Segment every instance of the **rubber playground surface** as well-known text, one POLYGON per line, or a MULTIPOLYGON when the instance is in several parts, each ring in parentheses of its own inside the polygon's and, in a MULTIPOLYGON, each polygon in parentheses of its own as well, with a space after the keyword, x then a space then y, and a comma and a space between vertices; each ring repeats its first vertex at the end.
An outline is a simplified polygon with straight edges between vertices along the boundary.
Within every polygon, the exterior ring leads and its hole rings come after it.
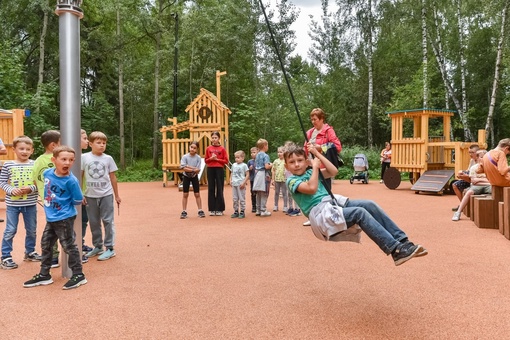
MULTIPOLYGON (((451 221, 452 207, 458 204, 456 196, 417 194, 410 190, 410 183, 404 181, 397 190, 390 190, 375 181, 366 184, 335 181, 333 191, 354 198, 366 198, 376 200, 414 241, 423 245, 430 251, 428 256, 413 259, 398 267, 363 233, 362 243, 325 243, 315 238, 308 227, 302 227, 305 217, 289 217, 278 211, 270 217, 256 217, 250 212, 245 220, 231 219, 231 189, 225 186, 226 215, 198 219, 194 198, 190 195, 187 220, 179 220, 182 193, 173 186, 163 188, 161 182, 145 183, 120 183, 119 188, 122 204, 116 218, 116 257, 104 262, 91 258, 83 269, 89 283, 76 289, 64 291, 60 268, 52 270, 54 284, 24 289, 22 284, 39 271, 39 262, 23 262, 24 227, 20 226, 15 240, 13 257, 20 267, 14 270, 0 270, 0 333, 2 339, 91 339, 100 337, 114 339, 506 339, 510 331, 510 297, 507 289, 510 281, 510 242, 495 230, 478 229, 465 215, 459 222, 451 221)), ((39 209, 38 242, 44 226, 44 213, 39 209)), ((201 193, 207 211, 207 188, 202 186, 201 193)), ((0 217, 5 218, 5 204, 0 203, 0 217)))

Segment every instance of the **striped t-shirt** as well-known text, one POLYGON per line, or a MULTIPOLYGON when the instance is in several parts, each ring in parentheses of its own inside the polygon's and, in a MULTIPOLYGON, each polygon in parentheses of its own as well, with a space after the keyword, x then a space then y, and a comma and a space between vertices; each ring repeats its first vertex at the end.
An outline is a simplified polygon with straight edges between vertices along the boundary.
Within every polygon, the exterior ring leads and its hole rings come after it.
POLYGON ((33 173, 34 161, 30 160, 26 163, 18 163, 14 161, 8 161, 4 163, 0 175, 0 188, 6 192, 5 202, 7 206, 14 206, 18 207, 23 206, 29 206, 37 204, 37 189, 33 179, 33 173), (31 193, 19 196, 13 196, 12 191, 17 188, 26 187, 27 185, 32 189, 31 193))

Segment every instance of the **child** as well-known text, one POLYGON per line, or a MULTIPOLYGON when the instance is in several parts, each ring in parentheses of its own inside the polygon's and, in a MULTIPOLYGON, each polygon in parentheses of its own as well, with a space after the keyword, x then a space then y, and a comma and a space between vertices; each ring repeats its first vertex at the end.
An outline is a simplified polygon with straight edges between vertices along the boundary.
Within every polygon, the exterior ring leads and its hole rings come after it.
POLYGON ((35 252, 37 220, 37 188, 33 181, 33 173, 34 161, 29 159, 33 152, 33 142, 28 136, 21 136, 13 139, 13 148, 17 159, 13 161, 6 161, 3 165, 0 175, 0 186, 6 193, 5 201, 6 207, 6 225, 2 241, 2 254, 0 267, 7 270, 19 268, 13 260, 11 254, 13 247, 13 239, 17 232, 20 212, 22 213, 26 232, 24 261, 41 261, 40 255, 35 252))
POLYGON ((460 204, 458 210, 454 214, 452 218, 453 221, 459 221, 462 213, 462 211, 469 202, 472 195, 491 194, 492 188, 490 183, 486 177, 485 173, 476 173, 484 156, 487 152, 487 150, 479 150, 476 152, 477 158, 477 164, 471 167, 469 171, 470 181, 471 184, 469 189, 465 190, 463 194, 464 196, 460 204))
POLYGON ((325 241, 349 241, 360 242, 359 229, 363 230, 380 248, 384 253, 392 255, 395 265, 400 265, 416 256, 425 256, 428 252, 420 245, 414 245, 407 236, 385 213, 375 202, 367 200, 350 200, 346 197, 335 195, 336 205, 331 204, 331 198, 324 186, 319 180, 319 174, 321 163, 325 166, 323 173, 326 178, 336 175, 338 169, 322 155, 311 143, 305 144, 309 152, 316 157, 311 161, 312 169, 306 169, 309 165, 303 148, 296 146, 289 146, 284 155, 286 166, 293 175, 286 181, 296 203, 310 220, 312 229, 316 237, 325 241))
MULTIPOLYGON (((285 187, 287 194, 288 204, 288 208, 286 213, 287 215, 293 217, 302 215, 301 214, 301 210, 296 206, 295 210, 294 207, 294 203, 291 192, 287 190, 287 186, 285 185, 285 187)), ((283 154, 285 154, 285 150, 290 146, 294 145, 294 143, 290 141, 288 141, 284 143, 283 154)), ((285 183, 287 182, 287 180, 292 174, 286 167, 285 169, 285 183)), ((303 224, 304 225, 308 225, 309 227, 309 224, 304 224, 310 222, 308 221, 303 224)))
POLYGON ((183 210, 181 214, 180 218, 183 219, 187 218, 187 212, 186 212, 189 193, 190 182, 192 185, 195 198, 198 209, 198 215, 200 218, 204 218, 205 214, 202 208, 200 193, 200 186, 198 178, 198 173, 200 172, 201 164, 201 157, 197 154, 198 148, 198 142, 194 141, 190 143, 189 149, 189 153, 185 154, 181 159, 180 168, 184 171, 182 179, 183 185, 183 197, 182 202, 183 210))
POLYGON ((44 208, 47 222, 41 239, 42 253, 42 259, 40 273, 35 275, 32 279, 24 283, 24 287, 33 287, 41 285, 50 285, 53 281, 50 272, 52 261, 52 249, 55 243, 59 240, 64 251, 69 255, 68 262, 73 274, 71 278, 63 287, 64 290, 75 288, 87 283, 87 281, 82 271, 82 266, 78 249, 75 240, 73 228, 77 213, 75 205, 81 205, 83 197, 79 183, 77 179, 70 171, 75 159, 75 152, 73 148, 65 146, 59 146, 53 150, 52 162, 56 168, 49 168, 43 173, 44 177, 44 208))
POLYGON ((250 189, 251 197, 252 209, 252 213, 256 213, 256 192, 253 190, 253 186, 255 174, 255 167, 254 165, 256 156, 258 152, 258 150, 255 146, 250 149, 251 158, 248 162, 247 165, 249 169, 250 177, 250 189))
POLYGON ((87 213, 89 220, 94 249, 87 254, 87 257, 93 257, 99 254, 98 261, 105 261, 117 255, 114 250, 115 236, 113 196, 118 206, 122 202, 118 192, 117 179, 115 173, 118 169, 112 157, 104 153, 106 148, 107 141, 107 137, 103 132, 95 131, 90 134, 89 139, 89 144, 91 147, 91 152, 83 154, 81 161, 82 177, 85 176, 86 186, 84 202, 87 206, 87 213), (106 251, 103 250, 103 235, 101 227, 101 220, 103 224, 105 232, 104 243, 106 251))
POLYGON ((268 144, 267 140, 263 139, 259 139, 257 142, 257 147, 259 151, 256 156, 255 161, 255 174, 253 190, 256 192, 256 216, 263 216, 261 217, 271 216, 271 213, 266 209, 266 205, 269 194, 269 190, 271 177, 269 171, 272 167, 269 157, 266 153, 268 149, 268 144))
POLYGON ((208 195, 208 200, 209 216, 222 216, 225 209, 225 202, 223 193, 225 177, 224 166, 229 163, 227 151, 220 144, 220 134, 217 130, 211 133, 211 145, 206 148, 205 156, 204 160, 207 165, 208 195))
POLYGON ((283 196, 283 212, 287 212, 288 208, 287 203, 287 189, 285 183, 285 164, 283 156, 284 147, 278 147, 277 151, 278 157, 273 163, 272 180, 275 189, 274 196, 274 206, 273 211, 278 211, 278 205, 280 193, 281 192, 283 196))
POLYGON ((485 173, 491 185, 506 187, 510 186, 510 166, 509 166, 506 158, 510 153, 510 138, 499 140, 498 146, 486 153, 478 168, 477 173, 485 173))
MULTIPOLYGON (((85 254, 93 250, 94 249, 86 245, 85 244, 85 238, 87 227, 88 221, 88 217, 86 209, 86 205, 81 205, 82 215, 81 214, 82 221, 82 253, 83 251, 82 262, 84 263, 88 262, 88 258, 85 254)), ((82 152, 88 148, 88 137, 86 131, 83 129, 81 129, 81 146, 82 152)), ((82 191, 84 194, 86 187, 85 177, 82 177, 82 191)))
MULTIPOLYGON (((55 167, 52 161, 53 154, 53 150, 60 145, 61 135, 59 131, 53 130, 47 130, 40 136, 41 143, 45 150, 44 154, 40 155, 34 162, 33 175, 33 179, 38 189, 39 196, 42 202, 44 200, 44 173, 47 169, 55 167)), ((52 253, 52 262, 51 267, 55 268, 59 267, 59 256, 58 243, 55 242, 52 253)))
POLYGON ((231 187, 232 185, 233 199, 233 204, 234 212, 231 216, 231 218, 245 218, 245 207, 246 185, 249 180, 249 170, 247 165, 244 161, 245 155, 244 151, 236 151, 234 154, 235 158, 235 162, 232 166, 231 187))

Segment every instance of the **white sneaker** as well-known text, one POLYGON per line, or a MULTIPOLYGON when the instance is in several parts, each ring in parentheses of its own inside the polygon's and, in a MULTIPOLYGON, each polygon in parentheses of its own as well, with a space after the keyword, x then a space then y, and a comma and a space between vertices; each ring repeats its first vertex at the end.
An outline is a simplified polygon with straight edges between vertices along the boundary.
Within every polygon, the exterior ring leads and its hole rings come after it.
POLYGON ((274 206, 273 211, 278 211, 278 206, 274 206))
POLYGON ((381 179, 380 182, 381 184, 385 182, 381 179))
POLYGON ((308 220, 304 222, 303 225, 304 226, 311 226, 311 222, 308 220))
POLYGON ((461 211, 456 211, 458 212, 455 212, 452 218, 452 221, 459 221, 461 216, 461 211))
POLYGON ((262 217, 264 217, 271 216, 271 212, 270 212, 266 210, 266 211, 261 212, 260 215, 262 217))

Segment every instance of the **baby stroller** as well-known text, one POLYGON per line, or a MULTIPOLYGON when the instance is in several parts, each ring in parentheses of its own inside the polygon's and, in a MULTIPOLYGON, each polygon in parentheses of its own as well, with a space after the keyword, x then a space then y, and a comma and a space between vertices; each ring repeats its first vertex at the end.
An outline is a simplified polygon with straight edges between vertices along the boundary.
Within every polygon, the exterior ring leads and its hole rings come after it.
POLYGON ((363 154, 356 154, 353 161, 354 173, 351 177, 350 180, 350 184, 353 184, 354 180, 360 181, 361 180, 363 184, 368 184, 369 180, 369 175, 368 168, 369 170, 369 165, 367 157, 363 154))

